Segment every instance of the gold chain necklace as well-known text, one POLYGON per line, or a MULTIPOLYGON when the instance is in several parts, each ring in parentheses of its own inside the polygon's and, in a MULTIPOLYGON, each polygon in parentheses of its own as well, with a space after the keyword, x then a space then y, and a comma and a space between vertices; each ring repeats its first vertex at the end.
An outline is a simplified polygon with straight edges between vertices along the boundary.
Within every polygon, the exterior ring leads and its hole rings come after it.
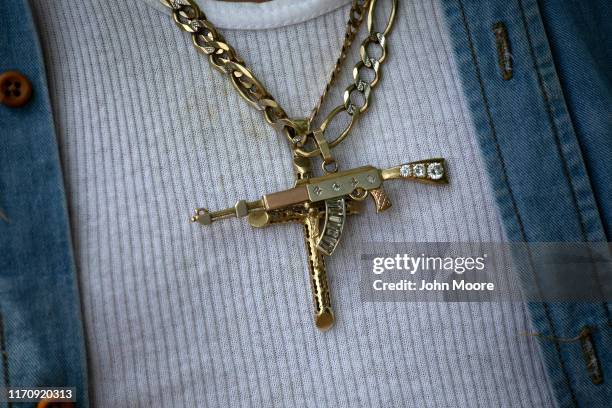
POLYGON ((190 33, 194 46, 208 57, 212 66, 227 76, 243 99, 263 113, 266 121, 281 130, 290 143, 294 160, 295 184, 291 189, 266 195, 255 201, 240 200, 232 207, 214 213, 199 207, 191 220, 207 226, 218 220, 233 217, 247 217, 251 226, 259 228, 281 223, 295 222, 303 225, 308 256, 308 265, 314 301, 314 317, 316 326, 323 331, 333 326, 334 319, 328 287, 324 256, 331 256, 339 242, 347 216, 358 214, 363 201, 370 195, 374 200, 377 213, 387 209, 392 205, 382 187, 384 180, 406 179, 435 184, 448 183, 444 159, 436 158, 407 163, 386 169, 365 166, 340 172, 331 150, 346 138, 355 124, 358 117, 368 109, 371 93, 379 82, 381 67, 387 56, 386 40, 394 22, 398 0, 391 0, 391 9, 385 26, 381 31, 374 28, 374 16, 379 0, 353 0, 342 48, 329 80, 318 102, 307 119, 291 119, 207 18, 193 0, 160 0, 173 11, 173 19, 182 30, 190 33), (345 89, 342 103, 330 111, 316 130, 311 127, 342 65, 367 12, 367 34, 360 47, 360 59, 353 69, 354 82, 345 89), (348 114, 348 121, 334 138, 325 134, 329 126, 342 113, 348 114), (322 158, 323 176, 313 177, 311 159, 316 157, 322 158), (378 55, 371 55, 371 46, 379 46, 378 55), (371 70, 370 81, 363 74, 365 70, 371 70))

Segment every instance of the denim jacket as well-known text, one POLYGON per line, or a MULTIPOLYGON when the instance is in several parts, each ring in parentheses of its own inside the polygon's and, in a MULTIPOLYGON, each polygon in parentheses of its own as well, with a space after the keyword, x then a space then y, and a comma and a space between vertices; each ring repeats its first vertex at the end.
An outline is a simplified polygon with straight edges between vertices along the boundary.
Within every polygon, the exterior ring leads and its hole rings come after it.
MULTIPOLYGON (((502 0, 445 0, 443 4, 466 97, 477 132, 478 140, 508 239, 517 242, 609 242, 612 231, 612 124, 609 106, 612 102, 612 25, 607 1, 502 0)), ((17 109, 0 105, 0 262, 0 386, 76 386, 78 406, 87 406, 87 370, 84 338, 59 154, 46 84, 44 63, 27 0, 0 1, 0 71, 17 70, 29 77, 35 92, 29 104, 17 109)), ((530 304, 531 315, 559 407, 604 407, 612 398, 612 328, 608 303, 535 303, 530 304)))

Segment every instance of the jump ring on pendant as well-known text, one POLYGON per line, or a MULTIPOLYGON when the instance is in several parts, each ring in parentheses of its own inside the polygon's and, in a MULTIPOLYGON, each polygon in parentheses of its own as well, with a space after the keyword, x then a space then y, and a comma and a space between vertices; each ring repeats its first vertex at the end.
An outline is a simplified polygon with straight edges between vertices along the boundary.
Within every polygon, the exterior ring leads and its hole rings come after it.
POLYGON ((362 201, 366 199, 368 195, 368 191, 363 188, 359 187, 349 194, 349 195, 353 200, 358 201, 362 201))
POLYGON ((327 174, 335 173, 338 171, 339 167, 338 168, 338 164, 335 160, 333 161, 323 162, 321 163, 322 167, 322 169, 326 175, 327 174))

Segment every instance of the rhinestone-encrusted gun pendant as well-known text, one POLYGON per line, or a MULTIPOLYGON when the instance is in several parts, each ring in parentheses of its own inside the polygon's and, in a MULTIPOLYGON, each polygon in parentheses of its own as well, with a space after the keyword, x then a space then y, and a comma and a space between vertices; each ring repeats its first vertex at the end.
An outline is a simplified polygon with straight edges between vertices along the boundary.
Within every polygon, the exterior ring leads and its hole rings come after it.
POLYGON ((373 199, 378 213, 391 207, 391 202, 383 189, 384 180, 404 179, 433 184, 444 184, 448 183, 445 161, 442 157, 403 164, 386 169, 380 169, 370 166, 366 166, 318 177, 310 177, 309 161, 302 161, 296 165, 297 180, 293 188, 279 192, 268 194, 255 201, 240 200, 232 207, 219 211, 211 212, 203 208, 197 209, 191 221, 205 225, 209 225, 218 220, 233 217, 247 217, 250 224, 258 228, 280 223, 297 222, 304 226, 306 248, 308 253, 308 264, 315 309, 314 313, 315 325, 321 330, 326 330, 332 327, 334 318, 328 286, 324 256, 331 256, 339 243, 347 215, 358 214, 360 203, 370 195, 373 199))

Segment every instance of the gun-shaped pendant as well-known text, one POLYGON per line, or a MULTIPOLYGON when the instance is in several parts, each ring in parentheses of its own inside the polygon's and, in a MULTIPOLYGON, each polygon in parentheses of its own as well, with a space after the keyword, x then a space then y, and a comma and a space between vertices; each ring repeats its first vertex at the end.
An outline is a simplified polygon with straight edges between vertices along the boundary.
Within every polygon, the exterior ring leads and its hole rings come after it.
POLYGON ((331 256, 340 241, 347 215, 357 214, 359 210, 359 203, 369 196, 373 198, 377 212, 381 212, 391 207, 391 202, 383 189, 384 181, 395 179, 404 179, 433 184, 448 184, 444 158, 436 158, 408 163, 385 169, 366 166, 318 177, 308 177, 298 178, 294 187, 284 191, 268 194, 255 201, 240 200, 232 207, 219 211, 211 212, 203 208, 198 209, 190 221, 208 225, 219 220, 234 217, 247 217, 249 223, 254 227, 262 227, 285 222, 298 222, 304 226, 309 267, 315 307, 315 323, 320 330, 330 329, 334 320, 329 294, 324 259, 324 255, 331 256))

